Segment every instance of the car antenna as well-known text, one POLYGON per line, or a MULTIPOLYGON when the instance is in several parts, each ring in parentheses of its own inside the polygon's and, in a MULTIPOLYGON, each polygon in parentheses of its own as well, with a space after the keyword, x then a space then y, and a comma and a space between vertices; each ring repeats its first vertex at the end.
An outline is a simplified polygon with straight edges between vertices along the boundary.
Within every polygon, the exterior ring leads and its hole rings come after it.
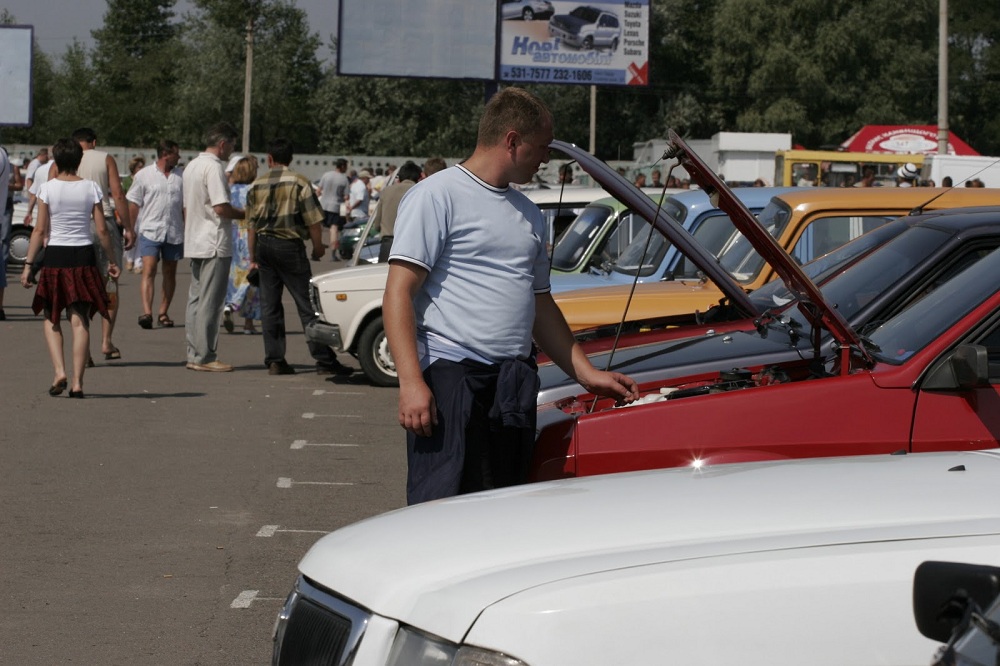
MULTIPOLYGON (((621 319, 617 326, 614 339, 605 368, 606 371, 610 371, 616 350, 617 350, 638 281, 639 276, 656 228, 653 223, 649 223, 649 232, 632 281, 621 319)), ((671 166, 666 177, 663 181, 663 186, 653 219, 658 219, 666 196, 666 183, 670 181, 673 170, 680 164, 678 162, 671 166)), ((589 408, 589 414, 596 409, 598 399, 596 395, 589 408)), ((649 166, 654 167, 666 157, 666 152, 664 156, 654 162, 649 166)))
MULTIPOLYGON (((923 214, 925 208, 930 204, 959 186, 960 185, 954 184, 924 203, 911 210, 907 215, 912 216, 923 214)), ((959 184, 965 183, 983 173, 994 166, 1000 163, 1000 159, 998 159, 983 167, 983 168, 962 180, 959 184)))

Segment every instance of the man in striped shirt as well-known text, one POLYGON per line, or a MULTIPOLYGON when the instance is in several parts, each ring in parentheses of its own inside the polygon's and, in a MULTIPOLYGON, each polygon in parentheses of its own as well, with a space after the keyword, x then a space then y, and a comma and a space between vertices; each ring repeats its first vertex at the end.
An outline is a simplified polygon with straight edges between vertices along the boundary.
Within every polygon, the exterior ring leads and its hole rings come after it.
MULTIPOLYGON (((285 287, 293 298, 304 330, 317 317, 309 301, 310 262, 306 255, 305 242, 309 238, 312 246, 311 259, 317 261, 326 253, 322 235, 323 210, 309 180, 288 168, 293 158, 293 148, 290 141, 278 138, 270 142, 267 159, 269 170, 251 184, 247 194, 248 239, 251 269, 258 268, 262 327, 265 352, 264 362, 271 375, 295 374, 295 369, 285 360, 286 336, 282 295, 285 287)), ((308 340, 309 351, 316 362, 316 371, 320 374, 348 375, 351 369, 341 365, 330 347, 308 340)))

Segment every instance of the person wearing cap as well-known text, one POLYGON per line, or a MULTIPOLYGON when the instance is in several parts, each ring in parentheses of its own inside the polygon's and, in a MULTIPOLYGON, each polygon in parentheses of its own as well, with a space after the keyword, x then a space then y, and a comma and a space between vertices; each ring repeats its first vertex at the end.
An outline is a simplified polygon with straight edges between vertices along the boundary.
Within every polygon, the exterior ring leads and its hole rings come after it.
POLYGON ((917 179, 919 176, 919 169, 912 163, 906 163, 897 169, 897 187, 913 187, 917 186, 917 179))
POLYGON ((357 179, 351 183, 349 192, 348 211, 352 220, 357 221, 362 221, 367 220, 369 214, 370 192, 369 194, 368 184, 372 176, 368 170, 364 169, 358 175, 357 179))

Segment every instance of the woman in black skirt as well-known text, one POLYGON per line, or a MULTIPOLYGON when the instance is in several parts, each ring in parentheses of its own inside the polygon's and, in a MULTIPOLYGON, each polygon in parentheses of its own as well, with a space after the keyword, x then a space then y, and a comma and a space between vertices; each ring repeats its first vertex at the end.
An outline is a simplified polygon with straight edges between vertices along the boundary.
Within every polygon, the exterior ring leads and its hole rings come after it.
MULTIPOLYGON (((83 398, 83 377, 89 354, 89 321, 96 313, 108 318, 109 298, 97 267, 92 229, 96 229, 97 236, 107 255, 113 257, 110 235, 106 229, 101 202, 102 195, 98 185, 75 175, 83 155, 81 146, 71 139, 60 139, 53 147, 54 171, 59 170, 40 189, 38 195, 38 217, 31 238, 21 282, 26 289, 33 285, 31 265, 41 252, 42 246, 46 246, 32 307, 34 313, 45 312, 44 333, 54 370, 54 379, 48 393, 53 396, 59 396, 68 386, 63 347, 63 337, 60 323, 62 312, 66 311, 73 332, 73 380, 69 393, 70 398, 83 398)), ((108 274, 117 278, 121 269, 112 262, 108 274)))

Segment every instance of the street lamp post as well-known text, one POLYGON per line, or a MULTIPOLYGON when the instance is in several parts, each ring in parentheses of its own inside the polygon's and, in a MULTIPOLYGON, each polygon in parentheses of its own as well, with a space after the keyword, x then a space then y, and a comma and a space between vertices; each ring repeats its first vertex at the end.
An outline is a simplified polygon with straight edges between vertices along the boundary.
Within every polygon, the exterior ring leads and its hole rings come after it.
POLYGON ((939 0, 939 34, 938 85, 938 144, 937 153, 944 156, 948 153, 949 130, 948 109, 948 0, 939 0))

